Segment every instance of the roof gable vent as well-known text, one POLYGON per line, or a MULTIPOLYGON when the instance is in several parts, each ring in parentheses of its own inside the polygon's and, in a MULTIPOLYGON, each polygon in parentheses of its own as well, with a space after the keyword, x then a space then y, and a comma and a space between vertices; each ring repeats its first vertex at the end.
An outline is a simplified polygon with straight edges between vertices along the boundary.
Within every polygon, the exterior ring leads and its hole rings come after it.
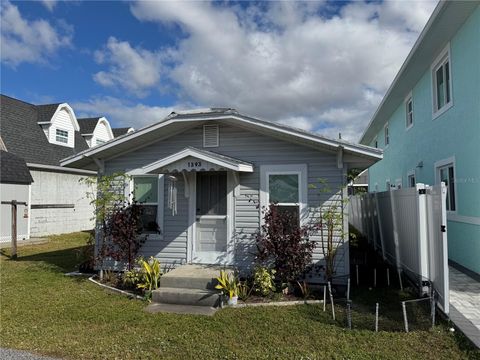
POLYGON ((218 124, 214 124, 216 125, 204 125, 203 128, 203 147, 218 147, 219 145, 219 128, 218 124))

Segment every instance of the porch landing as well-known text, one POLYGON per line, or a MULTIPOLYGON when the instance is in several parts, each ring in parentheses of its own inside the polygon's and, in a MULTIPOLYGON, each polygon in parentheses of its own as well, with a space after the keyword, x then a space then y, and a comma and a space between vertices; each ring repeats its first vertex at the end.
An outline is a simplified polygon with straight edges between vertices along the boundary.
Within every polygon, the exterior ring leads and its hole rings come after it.
POLYGON ((233 271, 233 269, 227 267, 216 265, 198 265, 191 264, 178 267, 163 275, 160 281, 160 288, 154 291, 152 295, 152 301, 157 304, 169 304, 194 306, 219 307, 219 291, 214 288, 217 283, 216 278, 223 269, 233 271))

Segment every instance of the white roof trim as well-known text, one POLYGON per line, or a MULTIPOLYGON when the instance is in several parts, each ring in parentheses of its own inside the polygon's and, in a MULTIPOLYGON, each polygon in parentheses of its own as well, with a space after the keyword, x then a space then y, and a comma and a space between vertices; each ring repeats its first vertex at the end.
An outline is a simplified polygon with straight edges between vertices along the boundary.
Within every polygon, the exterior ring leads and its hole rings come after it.
POLYGON ((48 165, 32 163, 27 163, 27 167, 34 169, 42 169, 52 171, 83 174, 88 175, 95 175, 98 173, 95 171, 78 169, 74 168, 64 167, 60 166, 48 165))
POLYGON ((253 172, 253 165, 249 163, 223 155, 208 151, 194 148, 185 148, 183 150, 147 165, 141 168, 129 171, 128 174, 133 175, 140 175, 147 174, 156 170, 157 169, 162 168, 187 157, 192 157, 200 159, 237 172, 253 172))
POLYGON ((175 117, 168 117, 164 120, 155 124, 145 127, 134 132, 114 139, 107 143, 85 150, 82 152, 62 160, 60 165, 65 166, 75 162, 83 158, 92 156, 117 145, 126 142, 150 132, 160 129, 173 123, 186 122, 199 122, 229 120, 237 120, 260 128, 264 128, 305 140, 312 141, 319 144, 328 146, 335 150, 342 146, 347 151, 363 155, 373 157, 378 159, 382 159, 383 153, 381 149, 372 148, 367 146, 329 139, 315 134, 285 126, 263 121, 238 114, 231 114, 219 115, 214 113, 210 116, 192 117, 179 118, 175 117))
MULTIPOLYGON (((114 138, 113 132, 109 122, 105 117, 100 117, 98 120, 94 130, 92 134, 91 133, 92 137, 94 133, 100 123, 102 122, 106 125, 108 134, 109 134, 110 140, 114 138)), ((81 134, 85 136, 89 135, 91 134, 81 134)))
MULTIPOLYGON (((75 132, 76 131, 80 131, 80 128, 75 114, 72 108, 68 103, 61 103, 57 108, 57 109, 51 119, 52 120, 53 119, 57 116, 58 112, 64 108, 66 109, 69 114, 73 124, 75 132)), ((41 121, 39 124, 43 124, 41 121)))

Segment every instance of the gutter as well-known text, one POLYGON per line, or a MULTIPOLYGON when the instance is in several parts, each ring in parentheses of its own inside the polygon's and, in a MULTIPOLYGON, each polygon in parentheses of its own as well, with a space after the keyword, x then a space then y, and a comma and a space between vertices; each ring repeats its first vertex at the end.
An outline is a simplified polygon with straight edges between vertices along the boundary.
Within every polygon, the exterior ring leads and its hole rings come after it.
POLYGON ((70 168, 59 166, 48 165, 32 163, 26 163, 27 167, 30 169, 48 170, 51 171, 60 172, 71 173, 89 175, 97 175, 97 172, 88 170, 85 170, 70 168))

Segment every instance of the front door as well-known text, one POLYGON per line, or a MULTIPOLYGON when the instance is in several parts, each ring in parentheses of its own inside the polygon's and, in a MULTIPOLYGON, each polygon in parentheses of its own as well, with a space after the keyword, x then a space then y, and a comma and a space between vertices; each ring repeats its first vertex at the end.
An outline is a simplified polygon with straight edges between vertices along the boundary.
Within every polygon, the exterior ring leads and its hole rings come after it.
POLYGON ((193 248, 193 262, 208 264, 221 264, 227 262, 228 228, 227 203, 227 172, 198 172, 196 175, 196 227, 193 248))

